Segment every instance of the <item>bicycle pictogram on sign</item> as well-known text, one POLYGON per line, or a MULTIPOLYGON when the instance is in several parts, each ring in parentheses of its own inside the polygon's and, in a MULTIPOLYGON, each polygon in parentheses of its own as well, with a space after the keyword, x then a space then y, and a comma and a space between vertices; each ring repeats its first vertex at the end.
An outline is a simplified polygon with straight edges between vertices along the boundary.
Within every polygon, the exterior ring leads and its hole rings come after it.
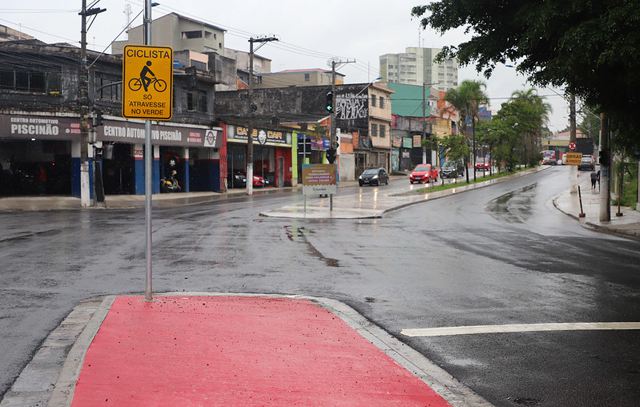
POLYGON ((153 71, 148 67, 152 65, 151 61, 147 61, 140 74, 140 77, 133 78, 129 81, 128 86, 132 91, 139 91, 142 87, 147 93, 149 85, 153 84, 153 88, 158 92, 164 92, 167 88, 167 83, 162 79, 158 79, 153 72, 153 71))

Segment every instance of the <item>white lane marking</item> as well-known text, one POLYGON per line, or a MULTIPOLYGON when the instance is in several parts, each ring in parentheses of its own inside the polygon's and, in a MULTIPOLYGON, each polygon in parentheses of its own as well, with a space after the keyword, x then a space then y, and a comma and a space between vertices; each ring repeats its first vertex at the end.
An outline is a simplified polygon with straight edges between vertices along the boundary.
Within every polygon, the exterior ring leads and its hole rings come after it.
POLYGON ((566 331, 589 330, 640 330, 640 322, 593 322, 591 323, 551 323, 529 324, 486 325, 449 327, 427 328, 403 329, 400 334, 411 337, 423 337, 446 336, 497 333, 512 333, 527 332, 550 331, 566 331))

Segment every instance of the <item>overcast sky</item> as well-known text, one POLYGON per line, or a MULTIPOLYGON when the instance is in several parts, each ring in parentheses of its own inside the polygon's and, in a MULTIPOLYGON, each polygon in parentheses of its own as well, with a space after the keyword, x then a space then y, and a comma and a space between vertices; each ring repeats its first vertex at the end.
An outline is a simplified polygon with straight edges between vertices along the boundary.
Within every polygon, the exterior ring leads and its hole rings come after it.
MULTIPOLYGON (((281 41, 277 43, 270 43, 260 50, 259 54, 272 59, 272 70, 308 68, 327 68, 327 60, 333 56, 355 59, 357 63, 344 66, 340 71, 345 74, 347 83, 373 81, 379 74, 379 56, 386 53, 399 53, 409 46, 439 47, 458 44, 467 37, 462 31, 450 32, 442 36, 430 30, 420 30, 418 21, 410 16, 412 6, 425 3, 418 0, 328 0, 320 1, 298 0, 248 0, 232 1, 158 0, 160 5, 153 9, 153 18, 172 12, 176 12, 228 29, 225 38, 226 46, 248 51, 247 38, 252 35, 276 35, 281 41)), ((3 1, 0 7, 0 23, 27 33, 46 42, 66 42, 79 43, 80 17, 76 14, 81 5, 81 0, 24 0, 20 2, 3 1)), ((99 15, 88 33, 89 48, 102 51, 126 25, 125 4, 131 4, 132 18, 143 9, 143 0, 101 0, 98 5, 108 10, 99 15)), ((458 79, 481 79, 486 81, 488 93, 491 99, 491 110, 495 112, 513 91, 526 88, 525 77, 516 74, 514 68, 498 67, 489 81, 476 73, 474 67, 462 67, 458 79)), ((539 94, 546 96, 553 109, 549 125, 552 131, 564 129, 568 123, 568 109, 564 99, 549 89, 539 89, 539 94)), ((132 25, 142 24, 139 16, 132 25)))

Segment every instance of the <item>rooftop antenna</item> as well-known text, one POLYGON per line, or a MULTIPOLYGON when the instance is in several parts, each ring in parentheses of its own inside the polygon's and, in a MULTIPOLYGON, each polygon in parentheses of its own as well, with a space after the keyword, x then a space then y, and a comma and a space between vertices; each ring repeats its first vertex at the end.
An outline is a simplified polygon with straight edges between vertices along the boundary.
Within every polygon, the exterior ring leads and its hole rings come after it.
MULTIPOLYGON (((130 3, 131 2, 127 1, 124 7, 124 11, 123 12, 126 16, 126 23, 125 27, 129 27, 131 23, 132 8, 130 3)), ((128 32, 124 33, 127 37, 128 40, 128 32)))

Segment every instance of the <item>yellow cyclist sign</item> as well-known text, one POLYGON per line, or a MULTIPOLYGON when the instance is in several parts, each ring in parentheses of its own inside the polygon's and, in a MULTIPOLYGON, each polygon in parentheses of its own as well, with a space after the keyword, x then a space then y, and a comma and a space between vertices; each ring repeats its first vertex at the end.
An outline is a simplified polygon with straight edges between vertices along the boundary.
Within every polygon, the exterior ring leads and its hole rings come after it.
POLYGON ((173 63, 172 49, 168 47, 158 47, 134 45, 128 45, 124 47, 123 66, 123 96, 122 113, 124 117, 131 118, 162 120, 171 120, 173 99, 172 95, 173 63))

